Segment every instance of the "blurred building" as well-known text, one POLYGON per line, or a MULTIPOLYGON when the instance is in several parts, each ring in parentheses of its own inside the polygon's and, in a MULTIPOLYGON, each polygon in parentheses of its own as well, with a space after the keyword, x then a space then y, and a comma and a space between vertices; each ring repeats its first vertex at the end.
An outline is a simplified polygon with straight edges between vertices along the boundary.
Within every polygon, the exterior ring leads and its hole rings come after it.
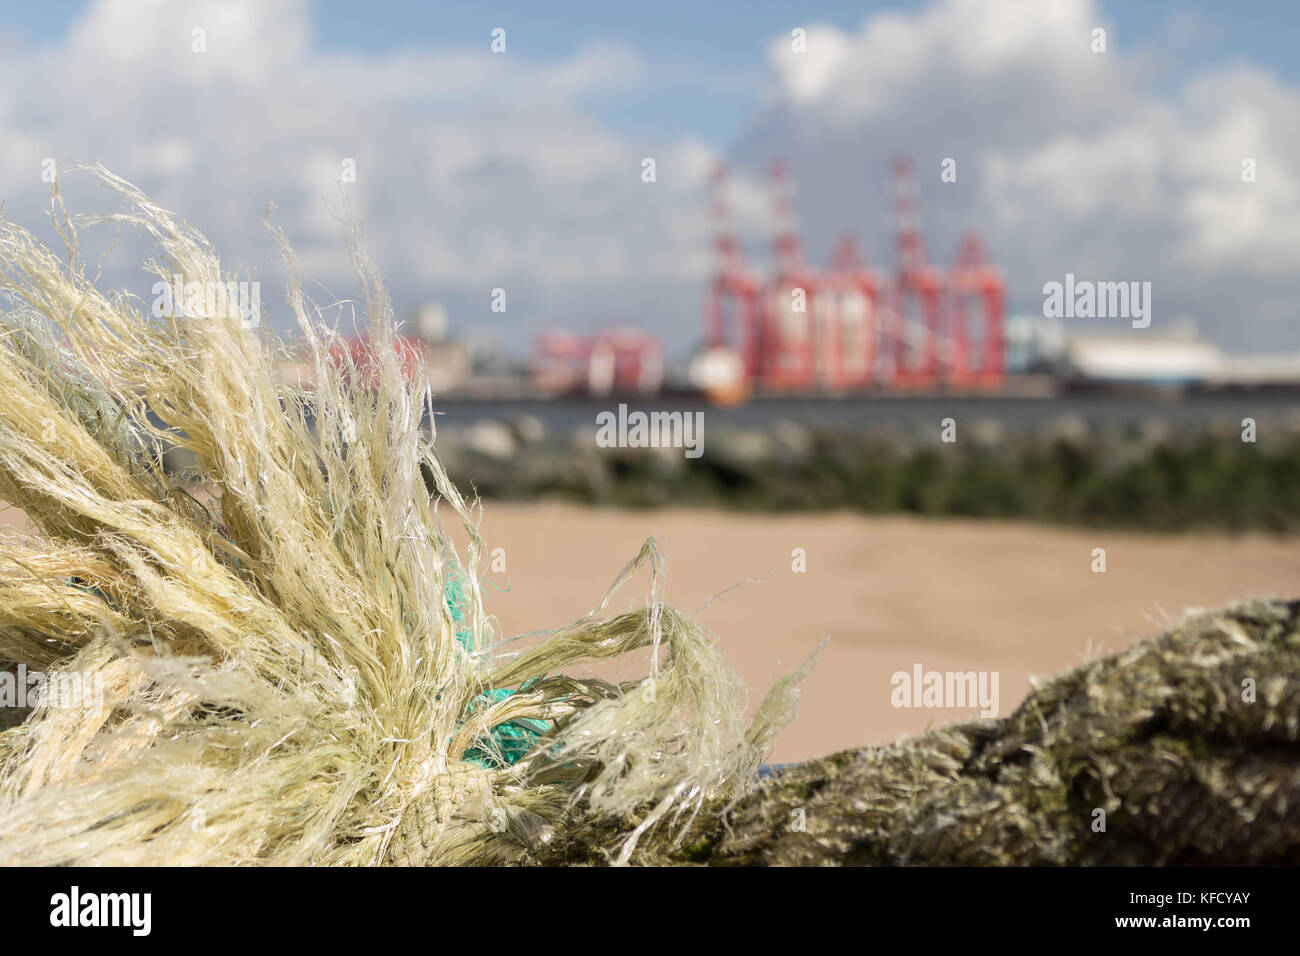
POLYGON ((1159 386, 1198 384, 1209 380, 1221 371, 1223 357, 1219 347, 1200 339, 1193 331, 1179 329, 1165 334, 1147 330, 1107 333, 1071 333, 1066 346, 1065 359, 1070 378, 1096 384, 1129 384, 1159 386))
POLYGON ((1300 387, 1300 353, 1251 355, 1227 353, 1218 346, 1201 338, 1194 324, 1186 320, 1173 324, 1167 331, 1133 330, 1108 332, 1071 332, 1067 337, 1063 360, 1063 373, 1066 380, 1076 385, 1221 388, 1300 387))
POLYGON ((1064 360, 1069 339, 1064 323, 1058 319, 1029 314, 1018 314, 1008 317, 1005 328, 1006 356, 1007 370, 1013 374, 1054 371, 1060 369, 1064 360))
POLYGON ((530 366, 531 381, 535 388, 546 394, 565 394, 580 393, 600 396, 612 394, 652 394, 663 387, 665 372, 663 347, 657 338, 635 327, 618 327, 601 331, 591 336, 580 336, 564 330, 553 330, 539 335, 535 341, 530 366))

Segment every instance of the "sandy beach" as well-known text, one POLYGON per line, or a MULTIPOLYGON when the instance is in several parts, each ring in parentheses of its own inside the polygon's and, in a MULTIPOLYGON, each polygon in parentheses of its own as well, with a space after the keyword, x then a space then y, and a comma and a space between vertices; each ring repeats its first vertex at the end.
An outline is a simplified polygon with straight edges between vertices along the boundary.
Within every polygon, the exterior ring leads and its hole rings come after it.
MULTIPOLYGON (((751 689, 751 706, 775 679, 792 669, 825 638, 830 639, 805 685, 798 719, 778 738, 772 760, 792 761, 914 733, 976 713, 972 708, 893 707, 891 676, 898 672, 997 672, 998 714, 1011 713, 1029 689, 1031 677, 1052 673, 1159 631, 1164 621, 1192 606, 1212 607, 1248 595, 1294 597, 1300 589, 1300 539, 1259 536, 1134 534, 1006 523, 834 514, 746 514, 691 510, 638 511, 487 501, 480 529, 486 543, 484 603, 503 637, 557 628, 595 608, 614 577, 652 535, 667 559, 666 600, 692 613, 726 590, 698 616, 751 689), (1092 571, 1096 547, 1106 549, 1106 573, 1092 571), (795 571, 795 549, 802 549, 804 572, 795 571)), ((644 602, 650 587, 644 571, 610 606, 623 611, 644 602)), ((22 513, 3 506, 0 527, 21 527, 22 513)), ((594 671, 609 678, 640 676, 627 669, 594 671)))
MULTIPOLYGON (((668 560, 666 598, 682 610, 693 611, 730 586, 753 580, 718 599, 699 615, 755 694, 793 667, 825 637, 831 639, 805 687, 799 718, 778 740, 773 760, 793 761, 852 746, 876 743, 971 715, 968 709, 897 708, 891 705, 891 676, 897 671, 997 671, 1001 715, 1017 707, 1034 675, 1046 675, 1157 632, 1165 621, 1190 607, 1209 607, 1246 595, 1296 596, 1300 579, 1300 540, 1261 537, 1154 535, 1008 524, 852 515, 745 515, 686 510, 635 512, 554 505, 487 502, 481 529, 488 549, 503 548, 506 573, 488 573, 484 604, 507 635, 560 626, 590 610, 647 536, 656 536, 668 560), (1092 572, 1094 548, 1105 548, 1107 572, 1092 572), (806 554, 806 572, 791 570, 796 547, 806 554)), ((643 599, 648 589, 648 575, 623 592, 617 609, 643 599)))

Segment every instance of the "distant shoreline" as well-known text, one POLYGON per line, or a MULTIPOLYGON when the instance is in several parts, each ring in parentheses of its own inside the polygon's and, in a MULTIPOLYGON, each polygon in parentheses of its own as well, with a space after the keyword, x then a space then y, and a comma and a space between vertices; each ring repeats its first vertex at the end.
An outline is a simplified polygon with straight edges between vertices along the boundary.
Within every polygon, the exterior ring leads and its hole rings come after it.
POLYGON ((648 397, 558 398, 545 401, 433 398, 438 426, 468 424, 526 415, 534 417, 553 430, 567 430, 594 425, 596 414, 625 402, 631 409, 704 411, 712 427, 760 425, 783 419, 809 425, 850 427, 877 424, 903 425, 934 421, 949 415, 997 420, 1011 427, 1041 428, 1063 415, 1075 415, 1099 424, 1123 424, 1158 418, 1177 424, 1202 424, 1211 419, 1300 417, 1300 393, 1258 391, 1227 393, 1194 393, 1175 398, 1152 395, 1080 394, 1057 398, 1028 398, 944 396, 885 396, 858 398, 759 398, 739 407, 717 408, 698 398, 666 395, 648 397))

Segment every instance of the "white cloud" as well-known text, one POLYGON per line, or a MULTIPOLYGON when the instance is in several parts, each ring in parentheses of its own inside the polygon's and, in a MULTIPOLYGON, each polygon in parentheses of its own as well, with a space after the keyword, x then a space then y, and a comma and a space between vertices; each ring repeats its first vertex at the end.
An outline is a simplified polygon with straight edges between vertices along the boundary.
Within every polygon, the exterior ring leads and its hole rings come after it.
POLYGON ((651 321, 678 294, 683 318, 695 326, 696 287, 708 265, 708 241, 684 228, 684 209, 699 213, 712 151, 692 140, 635 142, 602 126, 584 110, 583 100, 636 88, 646 81, 647 64, 636 51, 615 44, 594 42, 566 58, 539 62, 518 53, 492 54, 485 39, 481 50, 407 49, 385 56, 323 51, 313 45, 308 4, 228 0, 180 5, 159 0, 96 0, 57 45, 8 57, 0 66, 0 173, 9 217, 29 224, 48 201, 40 160, 103 162, 206 231, 229 264, 251 264, 276 275, 275 252, 260 223, 265 204, 271 200, 307 271, 334 297, 353 293, 342 242, 337 185, 344 158, 355 160, 357 182, 348 187, 351 207, 362 222, 370 251, 388 277, 401 313, 426 297, 446 298, 461 329, 491 321, 497 331, 532 330, 551 322, 651 321), (507 287, 511 312, 504 317, 488 311, 490 289, 507 287), (655 156, 659 182, 641 183, 641 159, 655 156), (206 52, 193 51, 195 29, 203 29, 206 52))

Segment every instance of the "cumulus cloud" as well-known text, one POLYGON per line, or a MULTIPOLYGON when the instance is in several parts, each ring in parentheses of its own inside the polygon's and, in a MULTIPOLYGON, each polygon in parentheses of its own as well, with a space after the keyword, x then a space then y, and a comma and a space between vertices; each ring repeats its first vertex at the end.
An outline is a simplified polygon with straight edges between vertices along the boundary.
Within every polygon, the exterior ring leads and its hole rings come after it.
MULTIPOLYGON (((307 3, 240 0, 179 5, 159 0, 95 0, 59 43, 43 49, 13 52, 0 63, 0 178, 10 218, 28 223, 49 200, 41 160, 102 162, 205 230, 229 263, 256 266, 276 277, 276 253, 260 222, 267 202, 272 201, 324 303, 354 292, 341 241, 339 182, 345 159, 356 163, 348 201, 364 228, 368 248, 388 277, 401 313, 428 297, 445 299, 461 332, 489 331, 517 339, 549 323, 589 326, 613 320, 650 322, 667 306, 695 325, 696 289, 708 265, 707 224, 700 213, 713 151, 688 137, 643 143, 612 132, 593 119, 583 102, 644 84, 647 65, 634 49, 595 41, 565 59, 538 62, 518 53, 493 54, 486 35, 480 49, 405 49, 384 56, 322 50, 313 40, 307 3), (508 290, 506 315, 490 312, 491 289, 508 290), (641 161, 656 158, 657 183, 641 182, 641 161)), ((61 187, 75 190, 75 177, 62 177, 61 187)))
POLYGON ((876 258, 889 261, 888 163, 895 154, 910 154, 920 169, 923 211, 932 258, 945 262, 961 229, 981 227, 1010 277, 1013 304, 1032 312, 1041 306, 1041 285, 1070 271, 1100 279, 1153 281, 1158 325, 1189 316, 1211 337, 1237 347, 1300 346, 1295 302, 1300 261, 1300 197, 1295 174, 1300 154, 1297 91, 1259 70, 1235 65, 1186 77, 1171 96, 1160 72, 1160 50, 1129 50, 1123 31, 1090 0, 940 0, 917 13, 874 15, 851 33, 826 25, 809 27, 806 53, 796 53, 787 37, 774 38, 768 52, 772 85, 742 144, 741 156, 787 155, 795 170, 809 246, 823 252, 839 227, 864 233, 876 258), (940 183, 940 165, 949 156, 957 161, 958 182, 940 183), (1092 50, 1093 29, 1106 29, 1107 52, 1092 50), (1256 161, 1257 182, 1242 182, 1242 161, 1256 161))

